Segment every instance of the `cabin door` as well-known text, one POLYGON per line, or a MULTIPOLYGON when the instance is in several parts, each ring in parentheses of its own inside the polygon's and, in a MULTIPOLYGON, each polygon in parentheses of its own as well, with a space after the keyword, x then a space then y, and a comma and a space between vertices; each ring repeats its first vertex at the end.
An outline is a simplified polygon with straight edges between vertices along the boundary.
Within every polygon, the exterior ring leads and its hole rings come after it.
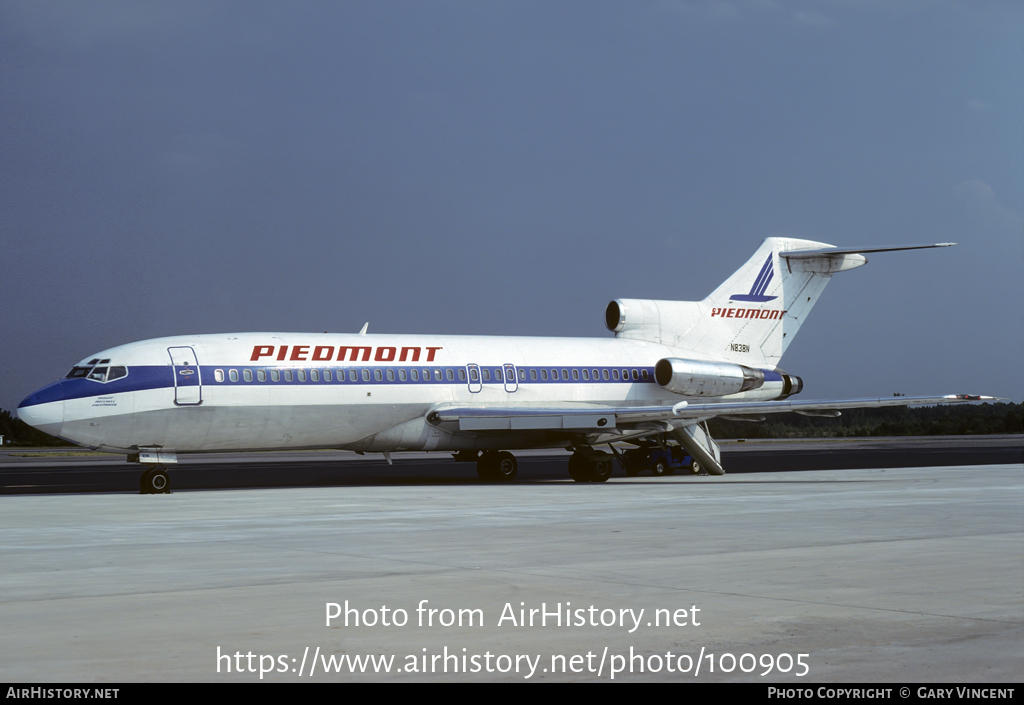
POLYGON ((202 403, 201 374, 196 355, 193 347, 172 347, 167 349, 171 358, 174 377, 175 393, 175 404, 181 406, 198 405, 202 403))

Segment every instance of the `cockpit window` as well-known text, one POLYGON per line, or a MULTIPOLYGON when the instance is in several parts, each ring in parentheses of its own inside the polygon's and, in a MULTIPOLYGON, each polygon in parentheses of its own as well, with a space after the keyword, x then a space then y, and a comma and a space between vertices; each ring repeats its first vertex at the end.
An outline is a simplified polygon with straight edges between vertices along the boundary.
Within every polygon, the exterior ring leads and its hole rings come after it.
POLYGON ((109 363, 109 359, 100 360, 96 359, 91 361, 87 366, 76 366, 66 375, 65 379, 85 378, 103 383, 126 377, 128 373, 126 366, 117 366, 107 367, 106 364, 109 363))

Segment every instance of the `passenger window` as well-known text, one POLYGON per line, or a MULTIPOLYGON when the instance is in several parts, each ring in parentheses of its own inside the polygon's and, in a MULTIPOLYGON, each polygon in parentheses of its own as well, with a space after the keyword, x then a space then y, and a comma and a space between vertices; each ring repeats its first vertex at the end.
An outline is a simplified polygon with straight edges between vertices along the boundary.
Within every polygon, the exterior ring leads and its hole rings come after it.
POLYGON ((518 368, 518 377, 520 381, 525 381, 526 377, 526 373, 525 370, 520 368, 519 370, 518 368))
POLYGON ((459 367, 458 372, 458 377, 460 381, 466 381, 466 374, 465 369, 459 367))
POLYGON ((639 379, 638 370, 633 368, 632 373, 632 378, 633 380, 637 380, 639 379))
POLYGON ((629 377, 629 372, 627 369, 623 369, 622 372, 622 378, 624 381, 628 381, 629 377))
POLYGON ((537 373, 536 369, 530 369, 530 376, 531 380, 536 380, 537 378, 537 373))
POLYGON ((582 373, 583 379, 589 381, 590 377, 589 370, 583 368, 582 373))
POLYGON ((410 370, 410 373, 412 381, 418 381, 419 379, 419 374, 417 369, 414 368, 410 370))
POLYGON ((561 371, 562 379, 567 380, 569 379, 568 370, 564 368, 561 371))
POLYGON ((406 369, 400 369, 398 373, 399 375, 399 380, 402 381, 406 381, 407 379, 407 373, 406 369))
POLYGON ((593 369, 592 372, 592 376, 594 380, 598 380, 599 378, 599 372, 597 369, 593 369))
POLYGON ((246 368, 243 372, 243 378, 245 382, 252 382, 253 378, 252 370, 246 368))
POLYGON ((369 370, 365 369, 361 370, 361 377, 363 381, 369 381, 370 377, 369 370))
POLYGON ((303 382, 307 381, 306 380, 306 371, 304 370, 299 370, 297 371, 298 377, 298 381, 303 382))
POLYGON ((642 370, 642 378, 644 381, 648 380, 648 372, 646 369, 642 370))
POLYGON ((311 381, 315 382, 319 381, 319 371, 315 369, 311 370, 310 371, 310 377, 311 381))
POLYGON ((483 379, 485 382, 489 382, 491 378, 490 371, 489 369, 483 367, 482 371, 483 379))
POLYGON ((237 382, 239 378, 237 370, 234 369, 230 369, 228 374, 230 382, 237 382))
POLYGON ((453 370, 449 368, 450 369, 446 369, 446 377, 448 381, 453 381, 454 377, 453 370))
POLYGON ((579 370, 574 368, 573 370, 572 368, 572 376, 573 380, 579 380, 579 370))
POLYGON ((378 369, 374 369, 374 379, 377 381, 382 381, 383 377, 381 369, 377 368, 378 369))
POLYGON ((479 371, 475 368, 470 368, 469 375, 470 381, 475 382, 479 381, 479 371))
POLYGON ((497 368, 496 370, 495 368, 495 380, 498 381, 503 381, 503 374, 501 368, 497 368))
POLYGON ((291 370, 285 370, 284 373, 284 378, 286 382, 292 382, 293 380, 293 371, 291 370))
POLYGON ((618 369, 613 369, 612 372, 612 379, 618 381, 619 379, 619 373, 618 369))
POLYGON ((266 371, 263 369, 258 369, 257 372, 257 380, 260 382, 265 382, 267 378, 266 371))
POLYGON ((324 370, 323 375, 324 381, 328 382, 332 381, 332 371, 328 369, 324 370))
POLYGON ((271 369, 271 378, 273 382, 277 382, 280 381, 280 374, 279 370, 275 369, 271 369))
POLYGON ((395 379, 395 373, 393 369, 387 369, 386 372, 387 380, 390 381, 394 381, 395 379))
POLYGON ((216 369, 214 374, 215 380, 217 383, 224 382, 225 378, 224 371, 221 369, 216 369))
POLYGON ((544 381, 548 380, 548 373, 546 369, 541 369, 540 374, 541 372, 541 379, 544 381))
POLYGON ((609 372, 607 369, 603 369, 602 372, 602 376, 605 381, 609 381, 609 372))

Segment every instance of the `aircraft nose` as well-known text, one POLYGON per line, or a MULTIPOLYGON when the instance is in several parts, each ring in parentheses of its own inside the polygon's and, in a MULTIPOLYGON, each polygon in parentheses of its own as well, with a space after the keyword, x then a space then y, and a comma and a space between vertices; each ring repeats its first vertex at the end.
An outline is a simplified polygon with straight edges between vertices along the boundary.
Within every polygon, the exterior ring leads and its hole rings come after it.
POLYGON ((17 410, 18 418, 37 429, 53 436, 59 436, 64 420, 64 401, 60 382, 55 382, 35 392, 24 399, 19 405, 17 410))

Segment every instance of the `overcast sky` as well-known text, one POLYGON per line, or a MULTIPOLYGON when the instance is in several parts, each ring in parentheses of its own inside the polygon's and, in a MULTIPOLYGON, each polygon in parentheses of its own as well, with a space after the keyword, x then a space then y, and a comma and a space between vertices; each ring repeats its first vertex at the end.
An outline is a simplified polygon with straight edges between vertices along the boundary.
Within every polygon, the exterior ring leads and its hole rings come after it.
POLYGON ((959 248, 871 255, 868 266, 835 277, 781 363, 805 380, 804 398, 967 392, 1024 398, 1024 3, 883 0, 578 2, 224 2, 3 0, 0 4, 0 285, 2 293, 0 405, 7 409, 93 352, 126 342, 175 334, 250 331, 356 331, 369 320, 370 332, 606 336, 603 309, 613 297, 700 300, 745 261, 767 235, 786 235, 849 246, 957 241, 959 248))

